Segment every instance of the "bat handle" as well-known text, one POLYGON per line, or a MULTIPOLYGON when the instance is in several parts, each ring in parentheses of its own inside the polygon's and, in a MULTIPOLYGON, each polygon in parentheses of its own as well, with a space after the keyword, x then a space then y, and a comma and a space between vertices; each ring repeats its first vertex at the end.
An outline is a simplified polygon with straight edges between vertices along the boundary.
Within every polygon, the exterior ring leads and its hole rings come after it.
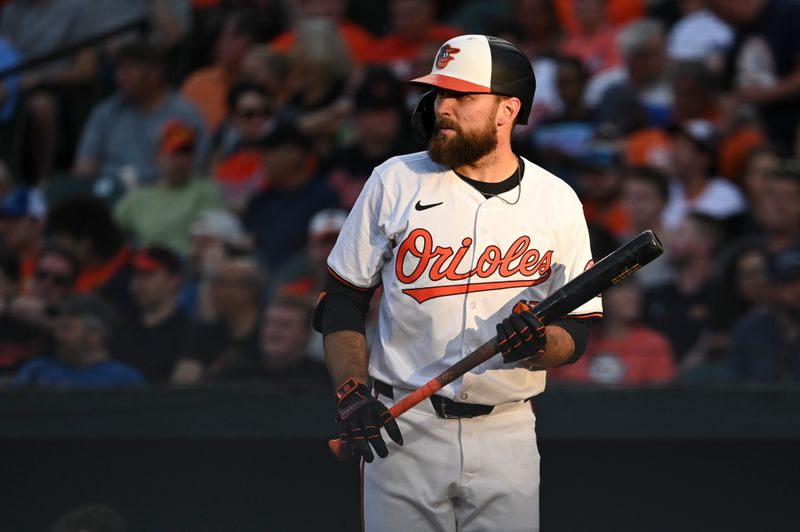
MULTIPOLYGON (((389 408, 388 410, 391 415, 391 419, 397 418, 408 410, 437 392, 446 384, 452 380, 452 377, 447 383, 441 374, 421 387, 407 395, 389 408)), ((340 438, 330 439, 328 444, 331 451, 337 459, 344 461, 352 458, 352 451, 348 443, 340 438)), ((491 339, 486 345, 494 352, 495 339, 491 339)))

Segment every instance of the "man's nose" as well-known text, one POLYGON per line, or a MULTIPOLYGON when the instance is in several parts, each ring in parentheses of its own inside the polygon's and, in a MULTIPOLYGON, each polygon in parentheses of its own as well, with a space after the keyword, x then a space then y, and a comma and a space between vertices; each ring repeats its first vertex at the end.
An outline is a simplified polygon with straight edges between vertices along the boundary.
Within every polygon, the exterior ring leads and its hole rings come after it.
POLYGON ((437 117, 444 116, 452 116, 452 110, 455 98, 439 93, 436 97, 434 101, 434 112, 437 117))

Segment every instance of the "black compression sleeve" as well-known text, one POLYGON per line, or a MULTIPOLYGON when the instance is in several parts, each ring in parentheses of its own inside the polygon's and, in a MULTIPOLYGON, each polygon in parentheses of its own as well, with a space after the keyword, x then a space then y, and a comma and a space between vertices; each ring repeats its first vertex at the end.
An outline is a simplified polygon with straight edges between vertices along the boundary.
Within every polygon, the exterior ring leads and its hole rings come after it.
POLYGON ((376 287, 364 289, 350 285, 338 278, 329 271, 325 283, 322 294, 313 318, 313 328, 324 335, 341 330, 351 330, 365 334, 365 320, 371 299, 376 287))
POLYGON ((595 320, 588 318, 569 318, 567 317, 554 321, 553 324, 562 328, 572 337, 575 347, 573 354, 568 361, 567 364, 575 363, 585 352, 589 332, 590 324, 595 320))

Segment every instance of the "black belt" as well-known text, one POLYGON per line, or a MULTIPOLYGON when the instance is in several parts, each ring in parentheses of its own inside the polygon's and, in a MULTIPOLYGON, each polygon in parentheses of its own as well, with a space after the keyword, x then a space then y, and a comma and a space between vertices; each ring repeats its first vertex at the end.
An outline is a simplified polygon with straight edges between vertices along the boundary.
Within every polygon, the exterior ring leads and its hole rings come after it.
MULTIPOLYGON (((431 395, 430 399, 434 409, 438 416, 445 419, 470 418, 490 414, 495 407, 491 405, 476 404, 456 402, 450 399, 436 395, 431 395)), ((393 387, 388 384, 376 379, 374 382, 374 389, 380 394, 393 399, 393 387)))

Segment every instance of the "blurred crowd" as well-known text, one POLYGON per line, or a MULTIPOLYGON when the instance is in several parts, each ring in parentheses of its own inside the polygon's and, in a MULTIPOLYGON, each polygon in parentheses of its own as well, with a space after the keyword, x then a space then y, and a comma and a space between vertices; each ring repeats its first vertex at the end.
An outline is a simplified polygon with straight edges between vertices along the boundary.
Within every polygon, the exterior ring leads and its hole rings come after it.
POLYGON ((530 124, 515 129, 515 151, 569 182, 583 200, 596 261, 642 230, 653 229, 665 244, 665 255, 604 295, 605 319, 593 327, 586 354, 577 364, 549 372, 552 382, 636 385, 676 382, 800 381, 800 43, 799 0, 277 0, 0 0, 0 388, 110 387, 258 380, 282 389, 328 388, 320 335, 310 329, 311 316, 326 273, 326 258, 371 169, 391 156, 425 149, 410 132, 409 115, 422 93, 405 81, 427 73, 440 44, 461 33, 490 33, 515 43, 529 55, 538 79, 530 124))

